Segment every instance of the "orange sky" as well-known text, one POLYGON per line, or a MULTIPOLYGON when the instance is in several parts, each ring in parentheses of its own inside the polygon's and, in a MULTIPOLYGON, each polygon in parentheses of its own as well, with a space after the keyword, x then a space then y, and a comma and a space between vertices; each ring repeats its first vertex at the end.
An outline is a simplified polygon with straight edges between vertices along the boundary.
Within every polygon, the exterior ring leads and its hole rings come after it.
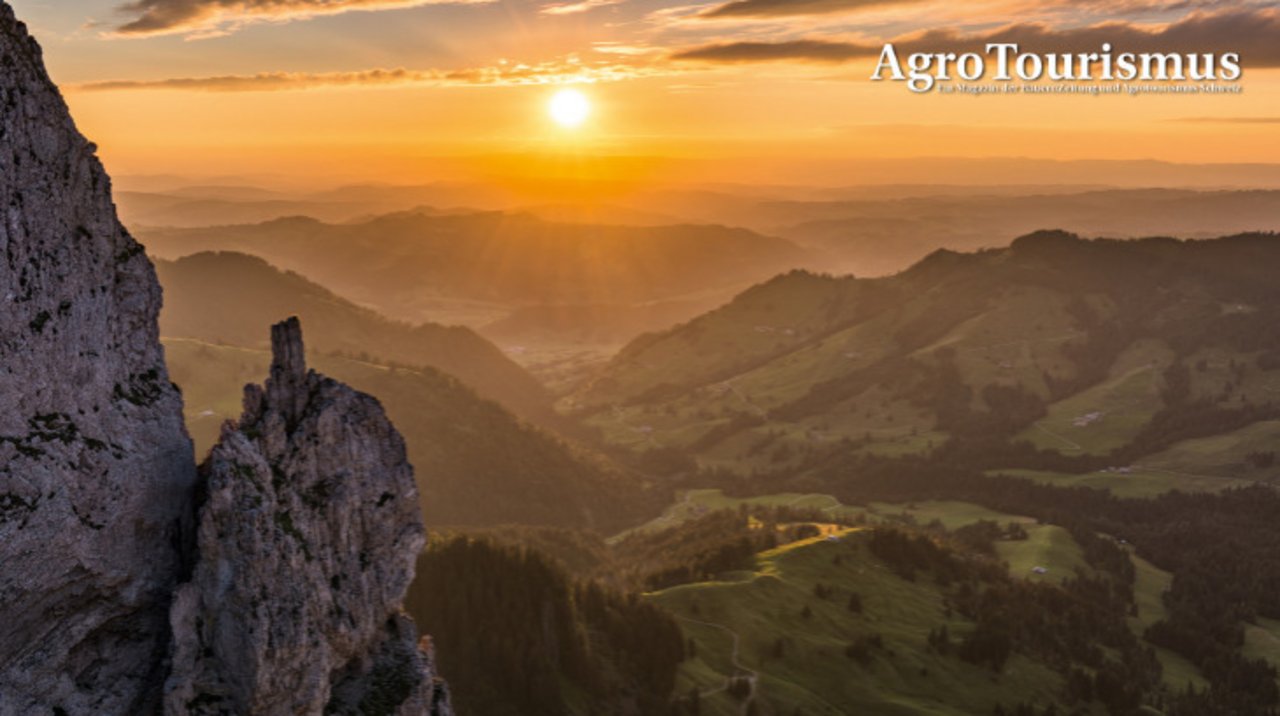
POLYGON ((1031 157, 1053 159, 1157 159, 1181 162, 1280 162, 1280 70, 1275 43, 1280 13, 1273 3, 1149 2, 1141 0, 1114 3, 999 0, 967 4, 963 13, 935 0, 742 0, 694 4, 641 0, 583 0, 578 4, 532 0, 447 4, 400 0, 347 0, 322 4, 315 0, 145 0, 130 13, 105 0, 71 0, 57 3, 15 0, 15 10, 30 23, 83 131, 98 143, 113 173, 268 173, 336 179, 429 180, 466 173, 571 174, 733 180, 802 183, 808 163, 837 158, 960 157, 1031 157), (1246 70, 1238 96, 964 96, 910 93, 901 83, 867 81, 876 60, 857 53, 891 40, 930 42, 928 32, 977 47, 994 32, 1030 37, 1043 52, 1106 38, 1192 51, 1242 52, 1246 70), (544 106, 563 83, 577 83, 594 103, 592 117, 580 129, 566 130, 549 121, 544 106), (733 61, 680 59, 709 46, 731 48, 733 61), (1262 28, 1255 38, 1239 28, 1262 28))

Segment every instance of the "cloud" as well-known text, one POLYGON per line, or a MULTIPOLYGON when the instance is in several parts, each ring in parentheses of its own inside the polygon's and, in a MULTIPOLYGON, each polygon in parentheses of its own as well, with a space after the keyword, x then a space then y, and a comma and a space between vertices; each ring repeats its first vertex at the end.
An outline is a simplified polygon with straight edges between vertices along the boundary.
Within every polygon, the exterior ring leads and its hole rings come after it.
POLYGON ((1105 12, 1115 15, 1130 15, 1157 12, 1161 13, 1200 10, 1218 10, 1251 6, 1267 7, 1273 4, 1273 0, 1034 0, 1045 5, 1074 9, 1084 9, 1096 12, 1105 12))
POLYGON ((657 67, 645 67, 603 63, 588 64, 574 61, 555 61, 533 65, 503 63, 496 66, 450 70, 374 69, 349 72, 318 73, 270 72, 257 74, 147 80, 112 80, 75 85, 72 90, 92 92, 154 90, 179 90, 213 92, 252 92, 298 90, 331 87, 368 87, 406 85, 456 86, 522 86, 613 82, 668 73, 657 67))
MULTIPOLYGON (((1117 17, 1156 13, 1182 12, 1200 9, 1208 10, 1270 4, 1272 0, 1021 0, 1010 2, 988 1, 969 4, 964 8, 966 12, 991 12, 1021 14, 1065 11, 1117 17)), ((927 0, 733 0, 697 14, 702 19, 774 18, 778 17, 848 13, 871 8, 880 9, 892 6, 919 5, 927 0)))
MULTIPOLYGON (((1197 12, 1170 24, 1152 27, 1121 22, 1112 22, 1065 30, 1055 30, 1041 24, 1014 25, 978 37, 980 42, 1015 42, 1027 49, 1038 52, 1096 52, 1103 43, 1110 42, 1118 52, 1240 53, 1245 67, 1279 67, 1280 61, 1280 8, 1267 8, 1210 13, 1197 12)), ((973 40, 947 33, 931 32, 920 37, 920 45, 928 51, 934 48, 951 50, 963 45, 972 46, 973 40)), ((915 48, 909 41, 905 46, 915 48)))
POLYGON ((640 44, 627 44, 609 41, 592 42, 592 50, 597 53, 635 57, 658 54, 664 52, 661 48, 640 44))
POLYGON ((116 27, 112 34, 119 36, 141 36, 183 34, 196 38, 223 35, 255 22, 278 22, 357 11, 393 10, 442 3, 486 2, 490 0, 133 0, 117 7, 117 11, 132 19, 116 27))
POLYGON ((731 2, 718 6, 700 14, 700 17, 709 18, 778 17, 783 16, 840 13, 871 7, 916 3, 924 0, 734 0, 731 2))
POLYGON ((575 14, 601 7, 613 6, 625 2, 625 0, 580 0, 572 2, 555 3, 544 6, 538 11, 543 14, 556 15, 564 15, 575 14))
POLYGON ((859 58, 877 56, 882 48, 862 44, 816 40, 797 40, 784 42, 735 42, 703 46, 674 54, 671 59, 702 61, 722 63, 740 63, 774 61, 795 61, 835 63, 859 58))
MULTIPOLYGON (((1143 25, 1114 21, 1077 28, 1055 29, 1043 23, 1020 23, 983 33, 963 34, 950 30, 933 30, 892 39, 900 53, 972 52, 988 43, 1017 43, 1024 52, 1051 53, 1097 52, 1103 43, 1112 43, 1115 52, 1240 53, 1244 69, 1280 67, 1280 8, 1236 9, 1214 13, 1196 12, 1180 20, 1164 25, 1143 25)), ((735 42, 691 48, 674 53, 671 59, 729 63, 780 61, 829 63, 846 61, 879 55, 882 47, 856 42, 803 39, 778 42, 735 42)))

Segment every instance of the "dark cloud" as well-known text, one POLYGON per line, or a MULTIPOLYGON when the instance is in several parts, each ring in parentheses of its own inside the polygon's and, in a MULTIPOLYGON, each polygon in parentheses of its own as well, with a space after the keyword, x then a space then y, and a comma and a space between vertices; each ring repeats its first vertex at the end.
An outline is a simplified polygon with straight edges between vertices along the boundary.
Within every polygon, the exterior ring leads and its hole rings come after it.
POLYGON ((841 62, 859 58, 879 56, 882 48, 852 43, 832 42, 817 40, 799 40, 787 42, 770 43, 766 42, 737 42, 704 46, 687 50, 674 54, 672 58, 678 60, 692 60, 725 63, 737 63, 778 61, 826 62, 830 63, 841 62))
POLYGON ((700 16, 710 18, 767 17, 837 13, 869 7, 915 3, 923 0, 735 0, 705 12, 700 16))
MULTIPOLYGON (((1082 28, 1055 30, 1041 24, 1027 24, 1011 26, 978 37, 977 42, 1017 42, 1024 50, 1038 52, 1096 52, 1103 43, 1110 42, 1117 52, 1240 53, 1245 67, 1280 67, 1280 9, 1234 10, 1215 13, 1197 13, 1155 30, 1123 22, 1109 22, 1082 28)), ((913 51, 953 51, 962 46, 972 47, 974 39, 936 31, 921 36, 918 41, 904 41, 903 46, 913 51)))
MULTIPOLYGON (((775 17, 828 14, 849 12, 871 7, 914 4, 924 0, 733 0, 702 13, 701 18, 775 17)), ((1115 17, 1156 12, 1174 12, 1204 9, 1236 8, 1251 4, 1251 0, 1027 0, 1026 10, 1067 10, 1115 17)))
MULTIPOLYGON (((1214 13, 1199 12, 1157 29, 1116 21, 1085 27, 1059 30, 1040 23, 1016 24, 986 33, 965 35, 949 30, 936 30, 892 40, 900 54, 915 52, 970 52, 988 43, 1017 43, 1023 52, 1052 53, 1097 52, 1103 43, 1112 43, 1115 52, 1240 53, 1244 69, 1280 67, 1280 8, 1230 10, 1214 13)), ((864 44, 815 40, 796 40, 776 43, 760 42, 739 42, 706 46, 684 50, 673 55, 673 59, 731 63, 778 61, 815 62, 839 62, 880 55, 881 47, 864 44)))
POLYGON ((117 7, 117 11, 133 19, 117 27, 114 32, 123 35, 146 35, 184 33, 212 33, 223 32, 249 22, 291 19, 319 15, 329 15, 358 10, 382 10, 425 5, 437 0, 133 0, 117 7))

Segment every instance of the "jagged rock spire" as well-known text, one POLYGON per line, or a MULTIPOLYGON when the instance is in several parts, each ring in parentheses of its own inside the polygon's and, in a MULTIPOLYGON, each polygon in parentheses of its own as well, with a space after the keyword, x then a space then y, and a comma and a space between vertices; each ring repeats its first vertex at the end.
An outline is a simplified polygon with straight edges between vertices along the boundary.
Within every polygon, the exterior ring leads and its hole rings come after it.
POLYGON ((448 714, 447 692, 436 681, 430 655, 419 650, 414 625, 400 610, 425 539, 414 478, 402 440, 375 399, 306 369, 299 322, 292 318, 272 328, 274 359, 266 389, 248 388, 245 413, 238 424, 227 428, 202 469, 208 496, 199 513, 198 561, 191 582, 180 589, 172 614, 175 649, 165 711, 170 715, 365 713, 380 703, 380 713, 448 714))
POLYGON ((307 371, 301 325, 297 317, 290 318, 271 327, 272 360, 269 377, 266 385, 268 401, 292 423, 302 414, 308 397, 307 386, 307 371))

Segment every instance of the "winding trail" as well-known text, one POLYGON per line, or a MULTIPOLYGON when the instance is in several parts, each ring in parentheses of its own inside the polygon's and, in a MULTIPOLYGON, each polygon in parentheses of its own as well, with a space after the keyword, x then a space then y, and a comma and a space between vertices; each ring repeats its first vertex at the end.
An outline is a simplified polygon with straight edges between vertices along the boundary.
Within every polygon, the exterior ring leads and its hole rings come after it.
POLYGON ((1034 425, 1037 429, 1055 439, 1060 441, 1071 449, 1082 452, 1084 451, 1083 446, 1063 436, 1048 429, 1040 422, 1036 422, 1034 425))
POLYGON ((1248 482, 1248 480, 1244 478, 1220 475, 1213 475, 1182 472, 1158 467, 1141 465, 1141 463, 1135 463, 1134 468, 1145 471, 1167 474, 1177 477, 1185 477, 1199 479, 1222 481, 1231 481, 1231 480, 1248 482))
POLYGON ((656 440, 652 433, 652 428, 647 431, 643 428, 631 426, 628 422, 625 413, 619 406, 613 406, 612 411, 612 415, 616 422, 629 431, 637 435, 641 435, 646 442, 654 448, 660 449, 664 446, 656 440))
POLYGON ((741 675, 745 675, 749 686, 748 694, 740 706, 740 713, 744 716, 748 713, 751 704, 755 699, 758 687, 759 673, 742 664, 739 658, 741 638, 737 632, 724 625, 681 616, 677 616, 678 619, 720 630, 730 635, 732 639, 732 648, 729 661, 736 671, 733 675, 726 677, 725 683, 719 688, 704 692, 700 692, 700 697, 711 696, 728 690, 732 680, 741 675))
POLYGON ((752 411, 759 417, 767 419, 768 415, 767 411, 755 404, 753 400, 736 385, 732 379, 724 382, 731 392, 737 397, 752 411))

